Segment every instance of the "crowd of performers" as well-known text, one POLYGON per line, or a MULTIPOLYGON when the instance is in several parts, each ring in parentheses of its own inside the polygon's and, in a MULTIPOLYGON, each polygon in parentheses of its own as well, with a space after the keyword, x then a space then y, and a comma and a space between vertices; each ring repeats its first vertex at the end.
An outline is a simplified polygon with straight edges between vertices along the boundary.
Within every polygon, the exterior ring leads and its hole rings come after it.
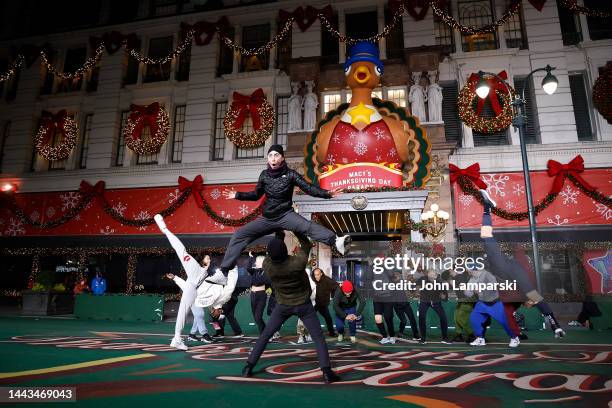
MULTIPOLYGON (((199 262, 187 252, 183 244, 167 227, 162 216, 158 214, 154 218, 161 231, 165 234, 181 262, 187 279, 171 274, 165 275, 178 285, 182 293, 171 346, 181 350, 188 349, 181 335, 190 309, 194 318, 188 341, 209 343, 225 337, 225 323, 229 322, 235 337, 245 336, 233 312, 238 301, 236 261, 248 245, 259 237, 274 233, 267 246, 267 256, 254 256, 250 252, 248 272, 251 276, 250 299, 253 316, 259 335, 243 369, 243 376, 250 376, 270 340, 280 337, 279 330, 290 317, 297 316, 298 343, 314 342, 324 382, 329 383, 340 380, 332 369, 324 333, 318 315, 323 318, 328 335, 343 343, 348 325, 348 341, 357 343, 357 329, 366 304, 364 297, 351 281, 335 282, 318 268, 310 270, 308 262, 313 240, 335 247, 342 254, 349 250, 350 236, 338 236, 332 231, 297 214, 293 209, 292 195, 295 186, 311 196, 330 199, 342 193, 338 190, 327 191, 309 183, 298 173, 286 166, 281 145, 274 145, 269 148, 267 169, 262 171, 254 192, 223 191, 226 199, 257 200, 265 195, 262 215, 239 229, 233 234, 222 262, 218 267, 213 264, 210 255, 205 254, 199 262), (283 230, 294 233, 299 243, 292 255, 288 253, 283 230), (205 322, 205 314, 209 314, 215 334, 210 337, 205 322)), ((419 290, 418 321, 405 291, 375 291, 373 298, 374 321, 381 336, 380 344, 395 344, 398 337, 425 344, 428 340, 426 318, 430 308, 440 317, 441 343, 466 342, 474 346, 486 345, 485 334, 493 319, 500 324, 510 339, 509 347, 517 347, 526 337, 517 321, 517 309, 522 305, 538 307, 556 337, 565 335, 549 306, 535 288, 528 274, 529 263, 523 252, 517 250, 512 258, 504 255, 494 237, 490 211, 496 204, 485 190, 481 190, 484 204, 481 238, 484 244, 488 262, 486 269, 475 269, 464 272, 423 270, 414 277, 419 281, 469 283, 492 283, 498 280, 516 280, 519 293, 504 294, 495 290, 467 291, 455 290, 457 303, 454 315, 455 336, 449 340, 447 317, 441 303, 449 298, 447 292, 439 290, 419 290), (398 331, 394 326, 394 314, 399 318, 398 331), (412 334, 404 334, 409 321, 412 334)), ((398 281, 403 277, 397 272, 382 275, 390 281, 398 281)))

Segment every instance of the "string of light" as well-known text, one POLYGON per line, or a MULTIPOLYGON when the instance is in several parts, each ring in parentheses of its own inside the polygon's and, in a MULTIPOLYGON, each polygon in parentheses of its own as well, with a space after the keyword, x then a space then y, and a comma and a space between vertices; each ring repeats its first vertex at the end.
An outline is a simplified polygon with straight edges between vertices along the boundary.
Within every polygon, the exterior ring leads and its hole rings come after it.
POLYGON ((143 56, 134 48, 130 49, 130 55, 141 63, 149 65, 165 64, 175 58, 182 54, 191 44, 194 36, 195 30, 191 29, 186 34, 184 39, 177 46, 174 50, 164 57, 156 58, 152 58, 143 56))
POLYGON ((247 49, 241 46, 236 44, 228 37, 224 35, 219 27, 215 27, 220 38, 227 46, 231 48, 236 52, 240 54, 249 56, 262 54, 269 51, 280 42, 284 39, 291 29, 292 25, 295 20, 292 16, 286 22, 282 30, 278 33, 269 41, 265 44, 261 46, 254 48, 247 49))
POLYGON ((576 0, 562 0, 561 5, 566 8, 575 13, 579 14, 583 14, 587 16, 592 17, 605 18, 612 17, 612 13, 600 10, 592 9, 583 6, 579 6, 576 0))
POLYGON ((483 27, 467 26, 460 23, 450 15, 443 10, 439 3, 439 0, 431 0, 431 6, 434 13, 446 24, 450 27, 458 30, 465 34, 473 35, 478 34, 495 32, 499 27, 506 24, 519 10, 521 6, 521 0, 513 0, 509 7, 501 17, 496 21, 483 27))
POLYGON ((58 77, 64 79, 70 79, 83 76, 83 75, 94 67, 100 59, 102 54, 104 50, 104 46, 100 45, 96 50, 94 56, 87 59, 83 65, 73 72, 60 72, 56 69, 54 65, 50 63, 46 54, 43 50, 40 53, 41 61, 45 66, 48 71, 58 77))
POLYGON ((24 62, 24 58, 23 55, 19 54, 15 60, 5 73, 1 73, 0 76, 0 82, 6 81, 12 77, 16 72, 18 68, 21 68, 24 62))

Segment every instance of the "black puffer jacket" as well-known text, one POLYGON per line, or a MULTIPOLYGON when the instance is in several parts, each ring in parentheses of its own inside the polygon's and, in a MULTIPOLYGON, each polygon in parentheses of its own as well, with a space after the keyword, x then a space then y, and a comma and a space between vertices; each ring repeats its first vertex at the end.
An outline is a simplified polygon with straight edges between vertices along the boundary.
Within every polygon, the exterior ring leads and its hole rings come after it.
POLYGON ((276 177, 271 176, 267 169, 261 172, 258 182, 254 191, 248 192, 236 192, 236 200, 255 201, 261 198, 265 193, 266 199, 263 208, 263 216, 270 219, 274 219, 279 217, 292 210, 294 186, 296 186, 306 193, 312 196, 329 199, 331 195, 329 191, 320 188, 307 182, 299 173, 287 167, 285 162, 283 162, 284 168, 276 177))

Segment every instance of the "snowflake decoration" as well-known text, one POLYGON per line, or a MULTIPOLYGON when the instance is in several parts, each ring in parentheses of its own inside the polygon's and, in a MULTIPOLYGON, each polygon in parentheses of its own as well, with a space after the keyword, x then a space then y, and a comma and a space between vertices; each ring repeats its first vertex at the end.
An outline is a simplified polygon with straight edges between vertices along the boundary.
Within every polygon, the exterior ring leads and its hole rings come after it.
MULTIPOLYGON (((596 211, 601 217, 607 221, 611 219, 612 219, 612 209, 605 205, 600 203, 595 203, 596 207, 596 211)), ((608 198, 612 198, 612 195, 608 197, 608 198)))
POLYGON ((168 193, 168 203, 171 204, 178 200, 179 196, 180 198, 180 193, 178 188, 172 192, 168 193))
POLYGON ((34 210, 30 215, 30 220, 34 222, 38 221, 40 218, 40 213, 36 210, 34 210))
POLYGON ((361 156, 365 154, 366 153, 368 148, 367 148, 366 144, 362 142, 357 142, 354 147, 354 151, 357 155, 361 156))
POLYGON ((570 221, 566 218, 561 219, 561 216, 558 214, 557 213, 554 217, 554 219, 548 218, 547 217, 547 222, 550 224, 557 226, 559 226, 570 223, 568 222, 570 221))
POLYGON ((577 204, 577 197, 579 193, 577 190, 572 190, 570 186, 566 185, 565 189, 560 192, 561 197, 562 196, 564 205, 573 204, 577 204))
POLYGON ((244 204, 239 207, 239 212, 241 216, 244 216, 249 213, 249 208, 245 205, 244 204))
POLYGON ((511 210, 516 208, 515 203, 511 201, 508 201, 505 205, 506 209, 511 210))
POLYGON ((76 214, 74 218, 76 221, 80 221, 81 219, 81 218, 80 214, 77 214, 77 216, 76 214))
MULTIPOLYGON (((226 226, 220 223, 216 222, 214 223, 216 227, 223 230, 225 227, 226 226)), ((221 217, 225 218, 230 218, 229 214, 227 214, 227 217, 225 211, 221 211, 221 217)))
POLYGON ((212 199, 216 200, 220 198, 221 194, 220 190, 215 188, 215 189, 212 190, 210 194, 212 199))
POLYGON ((396 155, 396 149, 394 148, 392 148, 389 150, 388 157, 392 157, 396 155))
POLYGON ((55 207, 48 207, 46 211, 46 216, 50 218, 54 216, 56 212, 54 208, 55 207))
POLYGON ((525 194, 525 189, 524 185, 518 184, 519 183, 514 183, 513 186, 513 193, 516 195, 521 195, 525 194))
POLYGON ((385 132, 381 129, 379 128, 374 131, 374 134, 376 137, 377 142, 379 140, 384 139, 385 135, 385 132))
POLYGON ((382 160, 382 156, 380 155, 376 155, 375 159, 376 159, 377 162, 381 162, 382 160))
POLYGON ((336 133, 335 132, 331 139, 332 142, 335 143, 339 143, 340 139, 338 134, 336 133))
POLYGON ((359 136, 359 134, 358 133, 353 131, 349 133, 349 138, 352 140, 359 136))
POLYGON ((334 155, 330 153, 330 154, 327 155, 327 162, 332 165, 336 164, 335 163, 335 159, 334 155))
POLYGON ((62 202, 62 205, 61 210, 64 211, 75 208, 78 204, 81 198, 81 197, 80 193, 76 192, 69 192, 67 193, 59 195, 62 202))
MULTIPOLYGON (((143 210, 141 210, 135 217, 136 220, 140 221, 145 220, 151 218, 148 212, 143 210)), ((148 226, 144 225, 137 228, 140 230, 146 230, 148 226)))
POLYGON ((111 228, 107 224, 104 229, 100 229, 100 233, 104 235, 110 235, 115 233, 115 230, 111 228))
POLYGON ((344 164, 348 163, 348 159, 345 157, 344 156, 341 160, 343 164, 344 162, 344 164))
POLYGON ((20 219, 11 217, 9 223, 9 225, 6 231, 5 230, 5 235, 11 236, 24 235, 25 233, 25 229, 23 225, 23 221, 20 219))
POLYGON ((113 210, 123 217, 126 209, 127 209, 127 206, 121 202, 119 202, 114 206, 112 208, 113 210))
POLYGON ((487 184, 487 192, 492 195, 497 196, 504 197, 505 195, 504 190, 506 186, 506 182, 510 179, 508 175, 482 174, 481 177, 483 181, 487 184))
POLYGON ((473 196, 469 195, 462 194, 459 196, 459 200, 461 204, 465 207, 466 207, 470 206, 474 199, 473 196))

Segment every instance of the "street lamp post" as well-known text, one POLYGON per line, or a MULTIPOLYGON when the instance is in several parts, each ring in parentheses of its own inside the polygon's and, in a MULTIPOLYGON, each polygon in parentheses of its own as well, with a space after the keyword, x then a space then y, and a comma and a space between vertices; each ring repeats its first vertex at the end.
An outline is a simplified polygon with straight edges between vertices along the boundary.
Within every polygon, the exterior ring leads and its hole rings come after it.
MULTIPOLYGON (((558 84, 558 79, 550 72, 556 68, 547 65, 545 68, 540 68, 533 70, 523 79, 521 95, 516 97, 512 103, 513 107, 513 116, 512 123, 514 127, 518 129, 522 162, 525 184, 528 212, 530 233, 533 251, 534 265, 538 291, 542 292, 541 283, 541 270, 539 260, 539 251, 537 243, 536 221, 532 194, 528 160, 526 148, 526 144, 524 139, 526 123, 526 114, 525 90, 529 81, 535 72, 546 71, 547 73, 542 82, 542 87, 546 93, 550 95, 555 92, 558 84)), ((509 94, 511 94, 509 85, 506 81, 494 73, 479 71, 479 80, 476 86, 476 92, 479 97, 483 99, 487 97, 490 88, 484 77, 486 75, 494 77, 504 84, 509 94)))

